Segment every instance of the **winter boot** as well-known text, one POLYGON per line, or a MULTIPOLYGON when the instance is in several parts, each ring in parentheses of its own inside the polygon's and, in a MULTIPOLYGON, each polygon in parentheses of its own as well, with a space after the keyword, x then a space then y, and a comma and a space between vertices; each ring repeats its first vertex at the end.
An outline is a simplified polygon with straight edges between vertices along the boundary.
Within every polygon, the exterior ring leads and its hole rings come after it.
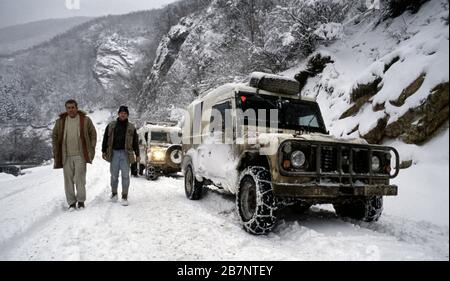
POLYGON ((74 212, 76 209, 76 203, 75 203, 71 205, 70 204, 68 211, 70 212, 74 212))
POLYGON ((116 193, 112 193, 111 197, 110 198, 112 202, 117 202, 118 200, 118 194, 116 193))
POLYGON ((121 202, 122 206, 129 206, 128 197, 128 195, 122 195, 122 199, 121 202))
POLYGON ((79 210, 84 210, 85 208, 85 206, 84 202, 78 202, 77 206, 79 210))

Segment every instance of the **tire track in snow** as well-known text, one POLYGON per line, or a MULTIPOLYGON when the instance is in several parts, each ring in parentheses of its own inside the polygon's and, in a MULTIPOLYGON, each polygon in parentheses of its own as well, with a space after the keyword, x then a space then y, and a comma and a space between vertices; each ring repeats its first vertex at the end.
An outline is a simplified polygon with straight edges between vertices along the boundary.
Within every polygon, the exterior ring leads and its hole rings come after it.
MULTIPOLYGON (((8 238, 0 242, 0 246, 1 252, 0 257, 7 256, 10 251, 27 240, 26 237, 32 237, 33 235, 42 231, 55 220, 64 215, 68 214, 65 199, 61 199, 59 204, 55 205, 52 210, 44 215, 39 217, 30 224, 24 229, 20 229, 13 234, 8 238)), ((99 183, 102 178, 102 174, 94 173, 92 178, 88 179, 87 194, 94 192, 95 196, 92 201, 94 202, 103 195, 102 192, 102 188, 99 188, 99 183), (93 188, 89 188, 90 185, 93 188)), ((46 177, 40 180, 38 184, 29 184, 25 187, 11 193, 0 199, 2 200, 25 191, 29 191, 32 187, 40 187, 42 183, 53 184, 51 181, 52 177, 46 177), (47 182, 44 180, 47 179, 47 182)), ((42 206, 43 208, 47 208, 46 206, 42 206)))
MULTIPOLYGON (((385 238, 395 239, 398 243, 421 248, 428 253, 434 253, 442 259, 448 259, 448 239, 449 235, 448 228, 443 227, 426 222, 418 222, 402 218, 390 216, 385 214, 381 217, 380 221, 372 223, 368 223, 352 219, 338 217, 334 212, 315 206, 303 214, 297 215, 289 211, 282 216, 278 225, 274 229, 273 234, 282 235, 286 230, 296 224, 309 230, 314 231, 317 223, 321 223, 330 225, 334 225, 344 230, 355 232, 356 235, 368 235, 373 236, 373 244, 376 245, 378 240, 387 239, 385 238), (311 221, 314 221, 313 226, 311 228, 311 221)), ((338 232, 337 227, 332 230, 338 232)), ((356 238, 354 242, 359 242, 356 238)))
POLYGON ((380 221, 371 224, 347 219, 344 220, 362 228, 367 229, 382 234, 394 237, 399 241, 406 242, 412 244, 423 245, 442 256, 445 256, 448 260, 449 254, 448 250, 449 248, 449 232, 448 228, 442 227, 428 222, 407 220, 407 219, 386 215, 383 215, 380 221))
POLYGON ((51 211, 46 215, 41 217, 35 221, 24 230, 23 231, 19 231, 8 238, 4 240, 0 243, 0 259, 4 260, 8 255, 9 252, 15 249, 17 245, 23 244, 29 237, 37 233, 46 228, 47 225, 59 215, 62 213, 61 207, 62 206, 58 205, 53 207, 51 211))
MULTIPOLYGON (((333 212, 315 207, 304 215, 286 215, 271 235, 264 237, 253 237, 243 231, 235 214, 234 199, 209 191, 201 202, 188 201, 184 196, 182 181, 162 178, 160 182, 152 183, 139 179, 132 182, 132 196, 130 208, 108 202, 107 187, 99 178, 95 183, 96 195, 85 210, 73 216, 58 216, 40 225, 35 226, 35 230, 22 234, 22 241, 16 240, 11 242, 21 247, 15 255, 29 257, 28 245, 32 247, 38 241, 47 240, 64 232, 64 224, 68 219, 72 225, 63 239, 68 241, 56 241, 53 252, 40 245, 34 250, 45 252, 37 259, 46 259, 45 255, 54 255, 56 259, 93 260, 137 260, 141 259, 164 260, 188 260, 217 259, 221 260, 266 259, 348 259, 367 259, 367 243, 379 247, 390 258, 393 254, 389 248, 399 249, 413 257, 429 257, 429 255, 420 255, 420 249, 429 248, 428 242, 421 246, 409 240, 401 241, 397 236, 384 232, 383 227, 396 229, 400 226, 395 220, 392 225, 381 222, 377 224, 380 231, 368 228, 363 224, 340 219, 333 212), (203 235, 201 241, 190 240, 197 235, 203 235), (25 246, 21 242, 29 236, 29 240, 25 246), (339 231, 343 231, 344 235, 335 234, 339 231), (331 248, 333 256, 327 255, 331 248), (62 248, 63 253, 54 250, 62 248)), ((407 230, 415 231, 408 223, 407 230)), ((442 258, 443 253, 435 253, 442 258)), ((418 224, 420 229, 426 226, 418 224)), ((9 249, 16 247, 12 244, 9 249)))
MULTIPOLYGON (((31 182, 27 183, 24 187, 17 189, 0 197, 0 201, 7 199, 10 197, 25 191, 29 191, 31 189, 37 188, 44 183, 46 183, 51 182, 52 178, 52 176, 44 176, 46 177, 42 178, 37 182, 31 182)), ((7 184, 13 185, 14 183, 14 181, 21 179, 19 178, 15 178, 15 179, 8 181, 5 182, 7 183, 2 183, 2 185, 7 184)), ((26 180, 30 180, 28 177, 26 180)))
MULTIPOLYGON (((20 230, 1 242, 0 247, 1 251, 0 258, 3 259, 7 258, 10 252, 18 246, 23 244, 28 240, 37 234, 43 232, 57 220, 61 219, 66 216, 70 219, 70 214, 67 210, 65 200, 60 202, 60 204, 55 205, 51 211, 45 215, 37 219, 24 230, 20 230)), ((100 174, 95 174, 94 178, 90 179, 91 187, 88 194, 96 190, 94 199, 91 200, 91 207, 94 207, 104 200, 100 199, 104 196, 103 187, 99 183, 102 178, 100 174)), ((74 241, 71 245, 72 248, 77 248, 81 249, 81 243, 82 239, 81 235, 83 228, 81 227, 80 229, 76 229, 75 233, 72 233, 68 236, 74 241)), ((82 211, 76 211, 76 213, 82 213, 89 217, 89 204, 86 209, 82 211)), ((110 211, 107 209, 105 215, 110 211)))
POLYGON ((10 197, 20 193, 28 189, 30 187, 25 187, 20 189, 19 189, 9 193, 4 196, 0 198, 0 201, 4 200, 10 197))

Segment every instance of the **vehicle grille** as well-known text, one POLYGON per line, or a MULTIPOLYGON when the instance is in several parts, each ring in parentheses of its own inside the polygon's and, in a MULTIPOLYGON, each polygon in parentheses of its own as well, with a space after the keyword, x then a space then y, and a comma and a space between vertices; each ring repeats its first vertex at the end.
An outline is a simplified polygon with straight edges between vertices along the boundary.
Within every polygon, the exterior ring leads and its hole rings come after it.
POLYGON ((330 147, 326 146, 321 148, 321 171, 324 172, 333 172, 338 170, 337 159, 337 152, 335 147, 330 147))
MULTIPOLYGON (((337 172, 339 168, 338 165, 338 148, 330 146, 322 146, 321 149, 321 154, 320 158, 321 162, 321 172, 325 172, 328 173, 333 172, 337 172)), ((369 173, 369 150, 359 150, 357 151, 353 151, 352 162, 353 168, 353 172, 361 174, 369 173)), ((349 149, 342 148, 342 154, 341 158, 342 164, 342 170, 345 174, 349 172, 349 166, 350 162, 345 160, 350 158, 350 153, 349 149)))
POLYGON ((296 142, 285 142, 280 148, 280 156, 279 163, 282 176, 304 176, 305 180, 314 181, 320 184, 326 184, 330 183, 343 185, 366 184, 387 184, 389 179, 398 176, 398 167, 393 176, 388 169, 383 169, 379 172, 371 171, 371 157, 374 155, 380 158, 382 165, 390 165, 389 161, 392 162, 392 155, 389 153, 395 153, 395 167, 399 166, 399 157, 398 153, 395 149, 388 147, 374 146, 359 144, 344 144, 327 142, 307 141, 300 141, 296 142), (285 163, 290 163, 292 151, 301 150, 305 154, 306 160, 306 164, 303 168, 285 167, 285 163))
POLYGON ((369 151, 367 150, 361 150, 359 151, 354 151, 353 156, 353 171, 356 173, 362 174, 369 173, 369 151))
POLYGON ((371 155, 382 155, 390 152, 391 148, 381 148, 359 145, 332 143, 302 142, 291 142, 289 148, 289 152, 281 152, 280 164, 289 159, 291 151, 301 150, 305 155, 307 160, 305 169, 297 169, 293 168, 287 172, 298 173, 315 173, 321 177, 330 177, 334 179, 335 177, 357 179, 358 177, 363 179, 375 174, 370 170, 371 159, 371 155))

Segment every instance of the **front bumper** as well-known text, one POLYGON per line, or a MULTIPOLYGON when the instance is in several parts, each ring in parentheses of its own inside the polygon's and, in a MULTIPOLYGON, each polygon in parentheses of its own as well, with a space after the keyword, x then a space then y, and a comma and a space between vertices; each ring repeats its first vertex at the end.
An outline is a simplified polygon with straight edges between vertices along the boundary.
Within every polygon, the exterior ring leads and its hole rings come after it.
POLYGON ((399 172, 399 155, 397 150, 391 147, 361 144, 343 143, 335 143, 315 141, 294 140, 296 141, 286 141, 281 144, 278 153, 279 157, 276 162, 277 172, 272 175, 274 194, 281 197, 314 198, 329 198, 359 196, 398 196, 398 186, 390 184, 390 180, 396 177, 399 172), (309 165, 305 170, 295 171, 285 170, 283 166, 283 152, 286 145, 291 145, 291 150, 299 149, 305 153, 309 165), (372 171, 372 159, 374 155, 379 155, 391 153, 391 157, 382 161, 384 166, 390 168, 388 173, 372 171), (394 174, 390 174, 391 158, 395 157, 394 174))
POLYGON ((395 185, 353 185, 355 186, 347 185, 323 185, 311 183, 307 184, 274 184, 273 185, 274 195, 281 197, 310 198, 330 198, 354 196, 398 196, 398 187, 395 185))
POLYGON ((181 172, 181 165, 178 167, 172 167, 168 165, 164 162, 152 162, 147 164, 147 169, 151 169, 156 173, 160 174, 173 173, 181 172))

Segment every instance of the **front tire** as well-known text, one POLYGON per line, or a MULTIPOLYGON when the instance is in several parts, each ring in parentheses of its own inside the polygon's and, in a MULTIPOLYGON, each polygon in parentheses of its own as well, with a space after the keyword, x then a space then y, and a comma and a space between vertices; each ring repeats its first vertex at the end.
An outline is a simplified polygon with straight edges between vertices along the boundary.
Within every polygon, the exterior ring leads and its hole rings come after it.
POLYGON ((276 205, 276 201, 273 192, 270 174, 266 168, 262 167, 250 167, 242 172, 238 194, 236 198, 237 211, 244 229, 248 232, 255 235, 264 235, 271 232, 276 223, 277 219, 275 213, 277 208, 276 205))
POLYGON ((333 204, 334 207, 338 216, 345 217, 366 222, 374 222, 378 221, 382 214, 383 208, 383 196, 372 196, 370 197, 365 197, 352 199, 351 201, 333 204))
POLYGON ((195 176, 194 171, 191 164, 190 164, 186 166, 184 174, 185 184, 185 193, 187 198, 191 200, 200 200, 202 196, 203 192, 203 182, 198 181, 195 176))
POLYGON ((159 176, 156 170, 153 166, 148 166, 146 170, 146 179, 150 181, 155 181, 157 180, 159 176))

